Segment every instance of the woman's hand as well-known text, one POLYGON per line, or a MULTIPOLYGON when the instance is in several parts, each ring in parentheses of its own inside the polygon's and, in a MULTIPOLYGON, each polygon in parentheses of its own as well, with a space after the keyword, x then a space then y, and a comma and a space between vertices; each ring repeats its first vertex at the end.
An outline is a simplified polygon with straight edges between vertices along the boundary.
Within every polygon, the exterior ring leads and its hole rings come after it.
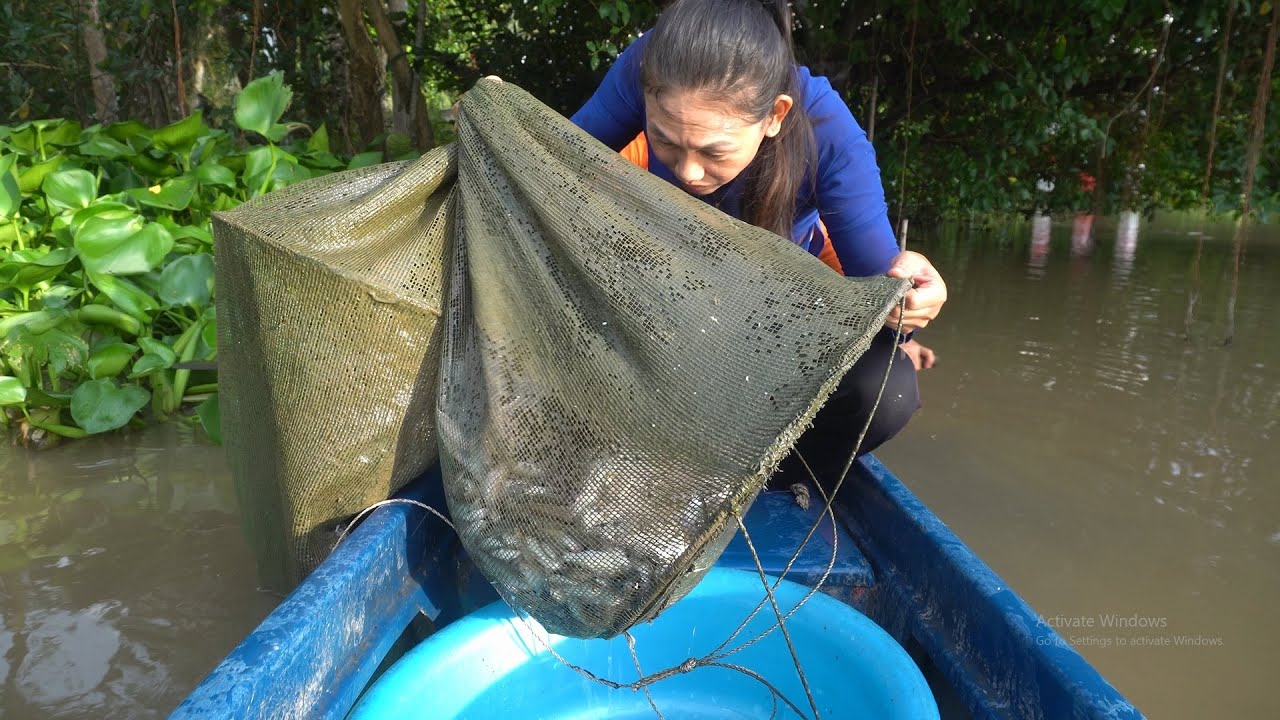
POLYGON ((922 345, 913 339, 900 345, 901 350, 910 358, 917 371, 933 367, 936 362, 936 354, 932 349, 922 345))
POLYGON ((887 273, 889 277, 912 279, 912 287, 905 296, 905 314, 896 304, 886 320, 886 326, 895 329, 900 325, 904 334, 920 329, 936 318, 947 298, 947 286, 938 271, 925 256, 913 251, 903 251, 894 258, 887 273))

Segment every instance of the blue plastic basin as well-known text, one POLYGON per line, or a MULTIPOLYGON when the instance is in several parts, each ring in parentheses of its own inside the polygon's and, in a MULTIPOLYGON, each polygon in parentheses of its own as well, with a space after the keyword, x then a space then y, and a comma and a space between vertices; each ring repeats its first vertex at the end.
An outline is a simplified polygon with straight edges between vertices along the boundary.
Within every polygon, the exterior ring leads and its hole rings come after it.
MULTIPOLYGON (((520 620, 500 601, 467 616, 428 638, 391 667, 366 693, 350 717, 354 720, 377 718, 464 718, 468 720, 581 720, 602 718, 648 720, 656 717, 643 692, 609 688, 582 677, 546 651, 548 641, 563 658, 600 676, 626 684, 639 677, 625 639, 587 640, 549 636, 532 621, 520 620)), ((861 718, 926 720, 939 717, 936 704, 922 674, 901 646, 871 620, 847 605, 819 592, 800 608, 786 623, 823 720, 861 718)), ((646 675, 713 651, 765 596, 758 574, 715 567, 689 595, 649 623, 633 628, 637 656, 646 675)), ((742 673, 718 667, 700 667, 649 686, 656 705, 668 719, 697 720, 771 717, 772 694, 764 685, 742 673)), ((813 715, 784 639, 776 629, 761 640, 722 661, 750 669, 774 685, 809 717, 813 715)), ((738 646, 774 625, 775 615, 767 604, 736 640, 738 646)), ((774 593, 784 614, 803 598, 808 589, 785 580, 774 593)), ((777 718, 796 717, 779 701, 777 718)))

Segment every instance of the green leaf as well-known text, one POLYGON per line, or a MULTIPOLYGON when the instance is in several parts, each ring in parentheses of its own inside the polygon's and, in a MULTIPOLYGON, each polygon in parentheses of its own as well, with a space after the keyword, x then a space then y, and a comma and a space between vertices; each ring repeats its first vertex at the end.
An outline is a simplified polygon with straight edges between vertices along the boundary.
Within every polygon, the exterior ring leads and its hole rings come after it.
POLYGON ((236 186, 235 173, 230 169, 220 164, 206 163, 197 167, 195 171, 195 177, 203 185, 223 187, 228 190, 234 190, 236 186))
POLYGON ((235 99, 234 115, 237 125, 243 130, 256 132, 265 137, 280 119, 291 101, 292 91, 283 83, 283 73, 278 71, 250 82, 235 99))
POLYGON ((17 405, 23 403, 26 398, 26 388, 18 378, 9 376, 0 376, 0 406, 9 405, 17 405))
POLYGON ((307 152, 318 153, 329 153, 331 150, 329 138, 326 125, 322 123, 319 127, 311 136, 308 140, 306 147, 307 152))
POLYGON ((130 206, 120 202, 99 199, 88 207, 75 213, 72 217, 69 227, 73 233, 77 232, 89 218, 98 216, 119 217, 137 217, 137 212, 130 206))
POLYGON ((197 111, 182 120, 155 131, 152 136, 152 141, 156 147, 171 151, 185 153, 193 147, 198 138, 208 133, 209 129, 203 122, 201 111, 197 111))
POLYGON ((167 363, 171 364, 176 362, 177 357, 175 351, 168 345, 162 341, 152 337, 140 337, 138 341, 141 348, 145 353, 156 355, 160 357, 167 363))
POLYGON ((348 165, 348 169, 355 169, 375 165, 382 162, 382 153, 379 151, 372 151, 356 154, 351 160, 348 165))
POLYGON ((193 239, 207 245, 212 245, 213 239, 211 232, 205 226, 187 225, 179 225, 169 228, 175 239, 175 240, 188 239, 193 239))
POLYGON ((264 192, 291 184, 310 177, 309 171, 299 165, 297 157, 273 145, 258 147, 246 156, 244 175, 245 186, 257 193, 260 189, 264 192), (274 169, 272 164, 274 158, 274 169))
POLYGON ((0 154, 0 219, 9 218, 16 214, 22 200, 22 195, 17 176, 13 170, 18 156, 11 154, 0 154))
POLYGON ((145 206, 155 207, 175 211, 184 210, 189 206, 194 196, 196 188, 196 180, 188 176, 181 176, 167 181, 161 185, 150 188, 135 188, 126 193, 145 206))
POLYGON ((173 362, 165 362, 164 358, 149 353, 143 354, 133 366, 127 379, 137 379, 147 375, 154 371, 159 370, 167 369, 172 366, 173 362))
POLYGON ((309 127, 303 123, 293 122, 294 123, 278 124, 273 125, 266 134, 267 138, 274 143, 279 143, 292 132, 301 129, 305 129, 309 130, 309 127))
POLYGON ((61 310, 46 309, 37 311, 32 311, 10 316, 0 321, 0 347, 20 329, 26 332, 37 334, 45 332, 56 327, 71 316, 67 311, 61 310))
POLYGON ((243 179, 245 186, 255 191, 262 186, 266 179, 267 173, 271 171, 271 162, 273 155, 271 146, 259 146, 246 155, 245 166, 243 174, 243 179))
POLYGON ((134 156, 138 153, 132 148, 108 136, 101 134, 96 134, 87 141, 79 145, 79 151, 82 155, 112 159, 134 156))
POLYGON ((385 150, 388 157, 396 158, 413 149, 412 140, 406 133, 392 131, 388 135, 385 142, 385 150))
POLYGON ((208 304, 211 297, 214 273, 213 256, 206 254, 185 255, 167 265, 161 273, 159 299, 167 306, 189 305, 195 307, 200 307, 208 304))
POLYGON ((152 296, 127 279, 111 275, 88 273, 91 283, 110 299, 120 310, 143 322, 150 322, 149 312, 158 310, 159 306, 152 296))
POLYGON ((39 363, 47 366, 51 377, 59 377, 67 374, 69 370, 79 369, 86 363, 89 352, 87 344, 82 338, 59 328, 55 328, 43 333, 29 336, 26 340, 36 352, 35 358, 39 363))
POLYGON ((40 291, 38 297, 43 307, 53 309, 62 309, 72 304, 83 292, 81 288, 63 284, 51 284, 48 288, 40 291))
POLYGON ((87 207, 97 196, 98 182, 96 177, 85 169, 69 169, 49 174, 42 183, 42 189, 51 205, 61 210, 79 210, 87 207))
POLYGON ((133 366, 129 379, 135 379, 156 370, 167 369, 177 362, 177 356, 173 349, 158 340, 142 337, 139 341, 144 353, 133 366))
POLYGON ((300 158, 304 165, 309 168, 330 171, 337 171, 346 169, 346 163, 331 153, 307 153, 300 158))
POLYGON ((70 405, 71 392, 62 393, 46 391, 38 387, 27 386, 27 402, 29 407, 36 407, 57 408, 66 407, 70 405))
POLYGON ((47 160, 36 164, 22 171, 19 176, 19 186, 22 194, 32 194, 39 190, 45 178, 65 161, 66 157, 62 155, 57 155, 47 160))
POLYGON ((63 269, 75 256, 75 250, 71 248, 59 248, 42 255, 33 250, 23 251, 14 251, 11 255, 11 260, 0 264, 0 286, 11 286, 23 291, 28 291, 38 284, 57 277, 63 269))
POLYGON ((155 158, 148 152, 139 152, 129 156, 128 160, 138 173, 144 177, 155 179, 176 176, 180 169, 164 160, 155 158))
POLYGON ((83 339, 58 327, 44 328, 40 324, 30 323, 14 329, 7 334, 3 343, 5 352, 10 358, 21 354, 37 368, 47 368, 50 377, 60 377, 70 370, 82 367, 88 356, 88 347, 83 339))
POLYGON ((37 147, 35 133, 35 128, 28 123, 15 127, 8 137, 9 144, 26 154, 33 154, 37 152, 37 147))
POLYGON ((135 345, 122 342, 115 342, 100 347, 91 354, 87 362, 90 377, 94 379, 114 377, 125 369, 138 349, 135 345))
POLYGON ((80 123, 73 120, 62 120, 59 124, 52 128, 43 131, 42 138, 46 145, 68 146, 77 144, 81 140, 82 130, 80 123))
POLYGON ((174 245, 173 237, 161 224, 147 223, 139 216, 119 217, 119 213, 109 213, 90 218, 75 233, 75 247, 79 250, 82 264, 90 273, 116 275, 123 275, 147 272, 157 267, 174 245))
POLYGON ((73 393, 71 401, 71 415, 75 422, 88 433, 102 433, 122 427, 150 400, 150 393, 135 384, 117 388, 111 380, 103 378, 89 381, 82 384, 73 393))
POLYGON ((128 143, 134 140, 141 140, 144 145, 149 143, 152 131, 148 126, 137 120, 127 120, 114 123, 105 127, 102 132, 108 136, 122 143, 128 143))
POLYGON ((214 393, 196 407, 196 411, 204 429, 214 443, 218 445, 223 444, 220 429, 220 412, 217 393, 214 393))
POLYGON ((204 315, 205 323, 201 331, 201 337, 206 346, 212 351, 216 352, 217 346, 217 324, 214 308, 210 308, 204 315))

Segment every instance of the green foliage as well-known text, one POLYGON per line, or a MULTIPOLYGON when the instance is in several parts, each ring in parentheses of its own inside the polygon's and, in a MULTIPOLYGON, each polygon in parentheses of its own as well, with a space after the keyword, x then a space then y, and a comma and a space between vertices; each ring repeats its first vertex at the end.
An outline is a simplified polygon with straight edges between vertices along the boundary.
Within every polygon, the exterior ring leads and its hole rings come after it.
POLYGON ((283 85, 283 73, 277 72, 251 82, 235 99, 235 119, 238 126, 244 130, 255 132, 275 142, 279 142, 289 131, 289 126, 278 124, 292 98, 292 91, 283 85))
MULTIPOLYGON (((1237 209, 1245 132, 1269 17, 1248 14, 1249 2, 1242 2, 1231 31, 1223 106, 1218 113, 1218 141, 1209 198, 1200 195, 1208 148, 1205 136, 1212 116, 1218 54, 1228 3, 1199 0, 1171 5, 1158 1, 1087 0, 1081 3, 977 3, 955 0, 928 3, 883 0, 859 5, 810 3, 798 6, 797 52, 817 73, 829 76, 865 128, 875 113, 875 141, 891 211, 915 218, 1009 212, 1192 208, 1221 212, 1237 209), (1081 174, 1097 179, 1098 192, 1089 192, 1081 174)), ((1273 208, 1277 180, 1259 181, 1254 204, 1273 208)), ((1267 148, 1280 141, 1280 123, 1271 118, 1267 148)))
POLYGON ((117 386, 109 379, 94 379, 83 383, 76 388, 71 399, 70 412, 77 425, 87 433, 100 433, 123 427, 151 398, 146 390, 136 385, 117 386))
MULTIPOLYGON (((145 392, 149 398, 131 412, 166 416, 196 404, 205 423, 217 417, 215 377, 184 365, 217 357, 209 214, 312 176, 401 156, 409 147, 403 132, 385 132, 366 147, 348 123, 355 76, 336 4, 275 0, 207 0, 174 4, 137 0, 97 3, 108 59, 96 69, 114 80, 116 106, 134 119, 99 125, 85 46, 86 2, 18 0, 0 7, 0 107, 7 109, 0 128, 0 404, 14 420, 70 437, 105 430, 145 392), (181 30, 183 61, 177 62, 174 29, 181 30), (98 414, 90 405, 109 401, 115 412, 98 414)), ((796 54, 816 75, 826 76, 873 138, 891 213, 916 220, 1061 211, 1170 208, 1232 214, 1240 208, 1244 149, 1271 6, 1242 0, 1226 39, 1227 2, 1198 0, 1169 5, 1161 0, 978 4, 967 0, 875 0, 863 3, 794 3, 796 54), (1218 55, 1227 40, 1222 106, 1213 114, 1218 55), (1203 190, 1211 120, 1217 137, 1207 193, 1203 190)), ((411 1, 389 16, 412 69, 421 79, 438 142, 448 141, 453 129, 439 116, 483 75, 498 74, 568 115, 589 97, 616 56, 656 19, 658 0, 411 1)), ((1263 155, 1252 205, 1264 221, 1280 217, 1280 176, 1263 155)), ((1274 100, 1263 148, 1280 147, 1274 100)))
MULTIPOLYGON (((12 420, 72 438, 121 428, 149 408, 155 417, 166 417, 205 401, 216 385, 209 371, 200 371, 201 394, 186 393, 193 371, 182 364, 216 359, 216 326, 211 214, 273 189, 348 166, 329 151, 325 129, 287 146, 275 144, 300 126, 280 123, 291 93, 278 74, 251 83, 237 106, 245 132, 267 144, 245 146, 232 133, 208 126, 199 112, 155 131, 135 121, 83 128, 71 120, 48 120, 0 127, 0 402, 12 420)), ((206 402, 199 414, 204 421, 214 417, 206 402)), ((361 162, 380 162, 381 156, 359 158, 361 162)))

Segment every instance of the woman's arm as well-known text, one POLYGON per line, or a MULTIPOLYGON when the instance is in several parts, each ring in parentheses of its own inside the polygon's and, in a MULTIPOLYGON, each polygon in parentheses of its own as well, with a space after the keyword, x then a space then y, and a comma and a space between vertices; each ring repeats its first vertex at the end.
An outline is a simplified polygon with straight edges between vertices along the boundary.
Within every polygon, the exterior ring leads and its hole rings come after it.
POLYGON ((591 98, 571 117, 571 121, 601 142, 616 151, 622 149, 642 131, 644 126, 644 107, 642 90, 640 86, 640 67, 645 39, 643 36, 628 47, 616 60, 591 98))
POLYGON ((843 101, 825 78, 811 76, 806 68, 800 68, 806 94, 805 107, 813 124, 818 156, 818 166, 815 173, 817 206, 831 243, 846 276, 860 277, 885 274, 898 252, 898 245, 889 222, 883 186, 873 147, 843 101))

